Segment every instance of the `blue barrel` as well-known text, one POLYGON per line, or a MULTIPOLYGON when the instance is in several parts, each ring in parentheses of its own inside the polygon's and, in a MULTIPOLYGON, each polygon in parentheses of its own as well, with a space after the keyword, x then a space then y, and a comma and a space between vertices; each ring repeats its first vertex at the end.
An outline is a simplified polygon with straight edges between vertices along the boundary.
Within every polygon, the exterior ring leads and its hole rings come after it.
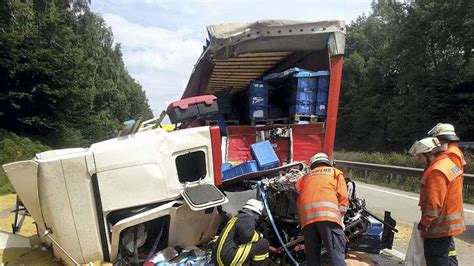
POLYGON ((325 75, 323 76, 319 76, 318 79, 318 85, 316 101, 316 107, 315 114, 320 117, 325 117, 327 113, 328 94, 329 88, 329 75, 325 75))

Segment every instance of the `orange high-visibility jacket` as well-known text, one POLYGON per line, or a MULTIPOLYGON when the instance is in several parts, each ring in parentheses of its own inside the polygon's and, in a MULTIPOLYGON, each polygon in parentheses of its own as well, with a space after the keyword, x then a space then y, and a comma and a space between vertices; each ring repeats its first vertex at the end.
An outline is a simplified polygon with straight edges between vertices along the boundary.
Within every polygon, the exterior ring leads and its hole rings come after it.
POLYGON ((428 228, 428 232, 421 232, 422 238, 438 238, 461 234, 465 229, 463 207, 463 199, 462 195, 463 181, 462 175, 463 171, 451 160, 447 154, 441 154, 433 161, 425 171, 421 180, 420 195, 420 204, 422 215, 420 223, 428 228))
POLYGON ((460 168, 464 171, 464 170, 466 163, 463 152, 462 152, 457 143, 451 143, 449 144, 448 145, 448 149, 442 154, 447 154, 452 161, 460 168))
POLYGON ((297 180, 296 187, 299 193, 297 204, 299 217, 302 229, 309 224, 320 221, 329 221, 337 223, 342 226, 341 218, 347 210, 349 204, 346 184, 343 173, 339 169, 328 166, 322 166, 314 168, 309 174, 297 180))

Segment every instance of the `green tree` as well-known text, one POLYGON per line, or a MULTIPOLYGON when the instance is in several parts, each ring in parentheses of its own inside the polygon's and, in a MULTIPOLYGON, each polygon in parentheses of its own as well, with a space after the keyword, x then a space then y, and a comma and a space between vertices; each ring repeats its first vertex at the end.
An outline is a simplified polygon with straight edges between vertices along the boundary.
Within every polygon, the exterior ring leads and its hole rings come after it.
POLYGON ((113 43, 113 34, 100 16, 90 11, 90 0, 55 0, 51 1, 41 0, 3 0, 0 9, 0 126, 14 132, 40 139, 52 146, 81 146, 113 136, 114 132, 122 121, 140 116, 147 118, 152 116, 145 93, 139 84, 130 77, 123 63, 120 46, 113 43))
POLYGON ((338 122, 338 133, 337 143, 340 148, 346 148, 364 150, 401 150, 407 147, 416 139, 422 138, 430 128, 438 122, 446 122, 454 124, 461 138, 468 139, 474 136, 472 121, 474 117, 474 93, 472 89, 474 85, 472 52, 474 41, 473 18, 474 10, 472 1, 444 1, 424 0, 411 3, 403 3, 392 1, 373 2, 371 15, 360 17, 348 27, 346 57, 343 75, 340 118, 338 122))

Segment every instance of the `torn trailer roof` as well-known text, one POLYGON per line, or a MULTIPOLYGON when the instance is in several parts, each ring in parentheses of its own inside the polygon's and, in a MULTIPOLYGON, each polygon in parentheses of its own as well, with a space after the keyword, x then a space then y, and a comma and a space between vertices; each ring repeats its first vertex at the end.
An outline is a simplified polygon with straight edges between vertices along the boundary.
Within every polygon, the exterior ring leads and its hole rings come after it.
POLYGON ((208 42, 191 75, 182 97, 183 98, 207 94, 218 94, 223 91, 230 91, 235 92, 243 90, 247 87, 250 81, 260 78, 268 73, 280 72, 291 67, 299 67, 310 70, 318 70, 329 69, 329 57, 344 54, 345 38, 345 22, 337 20, 313 22, 282 20, 263 20, 250 23, 230 23, 208 26, 208 42), (320 63, 315 64, 315 58, 324 58, 328 60, 316 60, 320 63))

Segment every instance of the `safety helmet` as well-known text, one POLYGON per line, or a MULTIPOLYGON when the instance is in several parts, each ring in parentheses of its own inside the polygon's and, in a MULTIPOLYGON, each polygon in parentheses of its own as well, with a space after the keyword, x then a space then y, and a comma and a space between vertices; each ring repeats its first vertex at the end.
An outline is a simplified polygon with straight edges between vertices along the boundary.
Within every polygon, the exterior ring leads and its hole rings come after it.
POLYGON ((415 141, 411 147, 408 152, 409 153, 413 155, 417 155, 425 153, 429 153, 433 151, 435 149, 441 146, 438 139, 433 137, 429 137, 418 141, 415 141))
POLYGON ((243 209, 247 209, 252 211, 258 214, 258 215, 262 215, 262 212, 264 207, 262 202, 258 200, 254 199, 249 199, 245 205, 244 204, 243 209))
POLYGON ((331 166, 331 163, 327 154, 323 153, 318 153, 313 156, 312 156, 310 160, 310 164, 311 168, 313 168, 317 165, 323 163, 328 165, 331 166))
POLYGON ((428 133, 428 135, 435 137, 441 138, 450 141, 460 141, 459 137, 456 135, 454 126, 450 124, 440 123, 439 122, 436 126, 431 129, 428 133))

